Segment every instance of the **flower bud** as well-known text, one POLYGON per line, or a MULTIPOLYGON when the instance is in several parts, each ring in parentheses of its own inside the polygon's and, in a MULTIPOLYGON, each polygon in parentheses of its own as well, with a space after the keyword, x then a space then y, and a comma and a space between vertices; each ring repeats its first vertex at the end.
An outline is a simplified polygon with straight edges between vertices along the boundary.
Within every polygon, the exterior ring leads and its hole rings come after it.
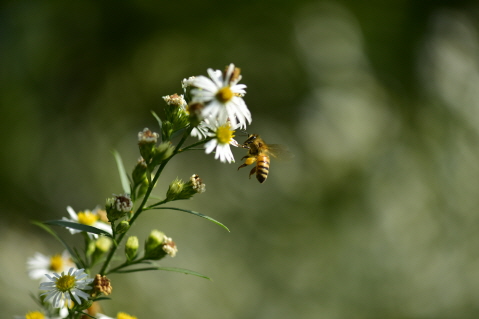
POLYGON ((91 254, 91 264, 93 265, 97 263, 104 255, 105 253, 109 251, 112 245, 112 241, 109 237, 101 236, 94 242, 90 242, 95 244, 93 245, 94 249, 92 256, 91 254))
POLYGON ((153 151, 158 139, 159 135, 159 134, 153 132, 147 128, 146 127, 143 131, 138 133, 138 136, 140 153, 147 163, 149 162, 152 156, 153 151))
POLYGON ((116 233, 119 234, 125 233, 130 227, 130 225, 128 221, 124 220, 117 225, 116 229, 116 233))
POLYGON ((125 247, 125 253, 128 260, 130 261, 134 260, 137 254, 139 246, 139 242, 137 237, 135 236, 130 236, 126 242, 125 247))
POLYGON ((110 249, 112 244, 112 240, 108 237, 105 236, 101 236, 96 240, 95 245, 95 250, 103 254, 104 253, 108 252, 110 249))
POLYGON ((164 257, 166 254, 162 248, 162 246, 165 236, 163 232, 157 230, 153 230, 145 242, 145 254, 144 259, 158 260, 164 257))
POLYGON ((181 200, 190 198, 197 193, 201 193, 205 191, 205 184, 203 184, 201 179, 198 174, 193 174, 189 181, 185 183, 181 180, 177 178, 171 183, 167 192, 166 197, 167 201, 181 200))
POLYGON ((132 175, 133 185, 136 186, 144 182, 147 178, 146 179, 147 168, 147 164, 144 159, 141 156, 138 160, 137 164, 134 169, 132 173, 132 175))
POLYGON ((93 255, 95 253, 96 249, 96 241, 94 240, 88 240, 86 247, 86 255, 89 256, 93 255))
POLYGON ((152 153, 151 166, 154 167, 158 165, 164 160, 171 156, 173 154, 174 148, 169 142, 165 142, 163 143, 162 143, 156 147, 154 149, 152 153))
POLYGON ((107 296, 111 294, 112 290, 111 282, 110 281, 106 276, 102 276, 99 274, 97 274, 94 279, 92 284, 93 286, 93 292, 94 296, 103 295, 107 296))
POLYGON ((106 208, 108 220, 111 222, 113 222, 123 217, 127 213, 131 212, 133 205, 133 203, 130 198, 129 194, 122 195, 116 195, 112 198, 108 198, 106 202, 106 208))

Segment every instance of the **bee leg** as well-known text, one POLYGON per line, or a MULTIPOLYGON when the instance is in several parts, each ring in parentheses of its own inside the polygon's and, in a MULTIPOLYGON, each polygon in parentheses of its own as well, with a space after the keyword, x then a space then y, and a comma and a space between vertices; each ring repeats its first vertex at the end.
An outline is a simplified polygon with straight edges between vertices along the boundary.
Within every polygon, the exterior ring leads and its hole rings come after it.
POLYGON ((246 161, 242 165, 238 167, 238 170, 243 167, 245 167, 249 165, 250 165, 256 161, 256 158, 255 157, 251 157, 245 156, 243 159, 246 157, 246 161))
POLYGON ((254 168, 250 171, 249 177, 250 179, 252 175, 255 174, 257 167, 255 166, 256 167, 252 167, 254 168))

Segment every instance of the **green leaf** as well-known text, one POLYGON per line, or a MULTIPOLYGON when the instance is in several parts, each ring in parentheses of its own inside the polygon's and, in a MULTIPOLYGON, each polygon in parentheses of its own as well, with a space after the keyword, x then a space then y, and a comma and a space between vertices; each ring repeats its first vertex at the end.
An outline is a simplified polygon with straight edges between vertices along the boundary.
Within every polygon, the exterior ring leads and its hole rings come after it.
POLYGON ((44 222, 44 224, 55 225, 74 229, 85 232, 108 236, 108 237, 112 237, 113 236, 109 233, 103 230, 91 226, 69 221, 63 220, 50 220, 52 221, 48 221, 44 222))
POLYGON ((176 272, 185 274, 190 275, 192 275, 210 280, 212 279, 208 277, 197 272, 181 268, 171 267, 147 267, 145 268, 138 268, 134 269, 124 270, 115 271, 115 273, 128 273, 144 271, 156 270, 160 270, 176 272))
POLYGON ((31 221, 33 224, 38 226, 46 231, 50 234, 62 244, 69 253, 77 267, 81 268, 82 261, 78 259, 76 254, 74 250, 61 238, 49 227, 47 226, 43 223, 35 221, 31 221))
POLYGON ((229 232, 231 231, 225 226, 225 225, 214 219, 206 215, 190 210, 173 207, 155 207, 150 209, 168 209, 186 212, 192 214, 206 219, 224 228, 229 232))
POLYGON ((161 118, 153 111, 151 111, 152 114, 156 119, 158 121, 159 127, 160 132, 162 132, 162 128, 163 124, 161 118))
POLYGON ((131 193, 129 179, 123 164, 120 154, 115 150, 113 150, 112 153, 114 155, 117 165, 121 181, 122 186, 124 193, 129 194, 131 193))
POLYGON ((181 273, 189 275, 193 275, 210 280, 212 279, 208 277, 197 272, 186 269, 174 267, 158 267, 158 270, 161 270, 175 272, 181 273))

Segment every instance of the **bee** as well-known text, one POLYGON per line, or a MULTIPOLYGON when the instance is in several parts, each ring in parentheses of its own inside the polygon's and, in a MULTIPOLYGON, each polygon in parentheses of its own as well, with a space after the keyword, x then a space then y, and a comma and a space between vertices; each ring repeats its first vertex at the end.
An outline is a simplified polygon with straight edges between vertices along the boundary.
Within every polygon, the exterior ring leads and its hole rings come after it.
POLYGON ((260 183, 264 183, 267 178, 269 173, 270 163, 270 157, 285 157, 290 155, 283 145, 277 144, 267 144, 256 134, 250 134, 246 140, 241 146, 242 147, 248 149, 248 154, 241 159, 246 159, 242 165, 238 167, 238 170, 243 167, 250 165, 256 162, 256 164, 250 172, 249 177, 256 173, 256 178, 260 183))

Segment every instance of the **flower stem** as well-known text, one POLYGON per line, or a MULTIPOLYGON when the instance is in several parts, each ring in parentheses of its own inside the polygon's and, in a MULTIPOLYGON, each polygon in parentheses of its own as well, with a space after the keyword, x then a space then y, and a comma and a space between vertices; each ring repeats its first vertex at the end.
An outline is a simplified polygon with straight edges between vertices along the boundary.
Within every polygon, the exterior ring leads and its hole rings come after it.
MULTIPOLYGON (((131 226, 141 213, 142 213, 152 191, 164 168, 169 161, 173 157, 180 152, 180 148, 190 134, 193 127, 189 127, 184 133, 182 138, 176 146, 174 150, 172 155, 166 159, 162 161, 153 179, 149 185, 147 190, 140 205, 129 222, 131 226)), ((109 265, 115 253, 121 242, 127 233, 126 232, 119 235, 118 239, 116 240, 117 244, 112 247, 99 273, 103 276, 107 271, 109 265)))

